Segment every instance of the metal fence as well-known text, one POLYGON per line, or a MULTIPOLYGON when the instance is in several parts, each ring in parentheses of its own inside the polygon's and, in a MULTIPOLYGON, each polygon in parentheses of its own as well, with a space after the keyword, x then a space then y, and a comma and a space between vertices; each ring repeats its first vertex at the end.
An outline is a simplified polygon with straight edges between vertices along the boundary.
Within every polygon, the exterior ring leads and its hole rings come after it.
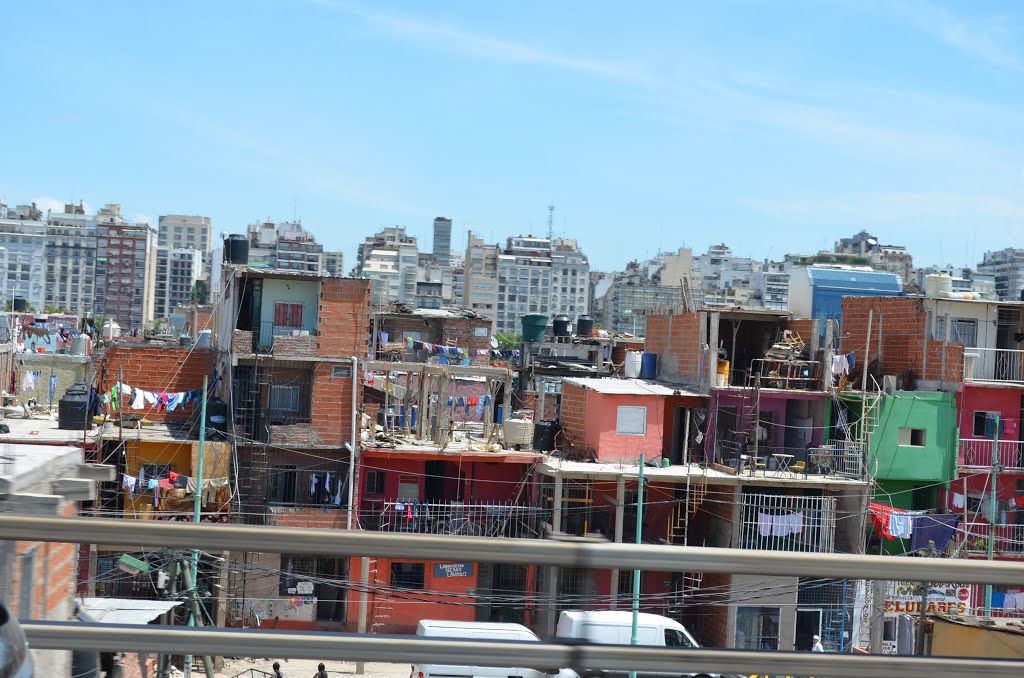
POLYGON ((746 549, 792 551, 810 553, 831 553, 833 549, 836 517, 836 497, 747 493, 742 495, 742 518, 740 547, 746 549))
MULTIPOLYGON (((985 469, 991 468, 993 461, 993 441, 989 439, 960 439, 960 447, 959 462, 961 467, 985 469)), ((1005 470, 1024 472, 1024 442, 1013 440, 1000 440, 997 444, 997 458, 999 465, 1003 466, 1005 470)))
POLYGON ((549 512, 536 507, 515 505, 505 502, 466 503, 462 502, 386 502, 378 508, 360 512, 359 522, 363 529, 384 532, 454 535, 517 538, 534 538, 542 536, 540 528, 542 517, 549 512))
POLYGON ((1015 349, 982 348, 972 347, 964 349, 965 367, 969 366, 969 358, 973 355, 973 374, 967 374, 965 368, 965 377, 980 381, 990 381, 1024 383, 1024 351, 1015 349))
MULTIPOLYGON (((961 540, 961 550, 973 555, 987 554, 987 549, 990 538, 990 526, 988 522, 980 521, 969 521, 960 523, 959 529, 959 536, 961 540)), ((1024 525, 1005 523, 995 523, 993 549, 996 554, 1010 554, 1019 555, 1024 554, 1024 525)))

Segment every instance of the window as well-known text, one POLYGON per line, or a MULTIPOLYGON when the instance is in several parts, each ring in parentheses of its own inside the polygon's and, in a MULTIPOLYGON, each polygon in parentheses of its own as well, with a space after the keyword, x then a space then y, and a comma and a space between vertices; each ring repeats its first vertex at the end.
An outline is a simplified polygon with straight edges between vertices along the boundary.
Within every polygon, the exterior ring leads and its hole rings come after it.
POLYGON ((616 433, 620 435, 646 435, 646 426, 647 408, 644 406, 619 406, 617 410, 616 433))
POLYGON ((310 582, 315 572, 316 556, 281 554, 281 572, 279 580, 279 596, 295 596, 300 582, 310 582))
POLYGON ((172 469, 170 464, 162 464, 144 463, 140 465, 146 479, 155 478, 167 478, 172 469))
POLYGON ((736 638, 735 645, 736 649, 761 650, 778 650, 779 640, 780 608, 776 607, 738 607, 736 615, 736 638))
POLYGON ((974 412, 973 435, 976 437, 987 437, 986 426, 988 420, 996 418, 1000 414, 999 412, 978 410, 974 412))
POLYGON ((282 465, 269 467, 267 499, 269 503, 288 504, 293 504, 296 500, 297 467, 293 465, 282 465))
POLYGON ((423 563, 405 563, 397 562, 391 564, 391 587, 396 588, 423 590, 425 586, 424 584, 425 566, 423 563))
POLYGON ((666 628, 664 632, 665 640, 665 646, 670 647, 680 647, 691 648, 695 647, 688 636, 676 629, 666 628))
POLYGON ((281 302, 275 302, 274 307, 274 324, 276 327, 295 328, 302 328, 303 304, 299 303, 281 302))
POLYGON ((924 447, 926 444, 926 429, 906 428, 902 427, 898 429, 898 446, 911 446, 924 447))
MULTIPOLYGON (((950 329, 950 341, 954 343, 961 343, 967 347, 973 347, 977 346, 977 320, 971 319, 953 319, 950 329)), ((936 340, 945 340, 945 318, 937 318, 936 323, 936 340)))
POLYGON ((365 477, 365 484, 364 486, 366 494, 384 494, 385 490, 385 480, 386 476, 384 471, 368 471, 365 477))
POLYGON ((271 384, 269 394, 269 407, 271 411, 280 412, 288 412, 293 413, 299 411, 299 387, 294 385, 285 385, 271 384))

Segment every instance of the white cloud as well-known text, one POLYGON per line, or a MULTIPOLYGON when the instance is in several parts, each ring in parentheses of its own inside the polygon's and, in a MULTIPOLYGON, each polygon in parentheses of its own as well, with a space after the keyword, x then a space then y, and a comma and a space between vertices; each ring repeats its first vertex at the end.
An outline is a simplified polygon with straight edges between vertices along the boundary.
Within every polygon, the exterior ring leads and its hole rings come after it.
POLYGON ((560 53, 545 48, 513 41, 481 33, 472 32, 452 24, 425 21, 418 19, 389 13, 375 12, 355 4, 333 0, 313 0, 317 5, 359 16, 396 37, 410 40, 435 48, 450 50, 491 61, 514 64, 533 64, 553 67, 632 84, 655 85, 657 81, 651 74, 625 64, 560 53))
MULTIPOLYGON (((38 209, 42 211, 44 215, 49 211, 56 213, 60 213, 64 212, 65 205, 70 201, 63 200, 48 196, 32 198, 38 209)), ((92 207, 88 203, 82 202, 83 208, 88 215, 93 213, 92 207)))
POLYGON ((992 17, 982 21, 970 21, 940 6, 926 0, 915 2, 887 2, 884 6, 900 15, 919 30, 964 53, 1001 67, 1024 73, 1024 60, 1004 44, 1006 38, 1011 32, 1005 17, 992 17))

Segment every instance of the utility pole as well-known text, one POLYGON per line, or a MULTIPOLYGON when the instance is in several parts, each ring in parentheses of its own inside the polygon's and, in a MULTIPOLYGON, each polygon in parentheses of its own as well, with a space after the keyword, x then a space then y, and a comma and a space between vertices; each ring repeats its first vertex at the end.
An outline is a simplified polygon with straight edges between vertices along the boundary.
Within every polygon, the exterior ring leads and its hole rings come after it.
MULTIPOLYGON (((170 566, 169 588, 168 597, 172 600, 176 598, 178 586, 179 566, 178 560, 176 558, 171 561, 170 566)), ((163 678, 168 678, 170 674, 170 668, 172 661, 172 657, 169 653, 165 655, 160 655, 159 660, 157 675, 163 678)), ((164 623, 167 625, 173 625, 175 618, 175 608, 173 608, 164 615, 164 623)))
MULTIPOLYGON (((196 490, 193 503, 193 522, 197 524, 201 522, 201 512, 203 488, 204 449, 206 429, 206 417, 208 393, 208 376, 204 376, 203 382, 199 429, 199 437, 197 453, 197 465, 196 490)), ((184 567, 188 594, 192 603, 188 626, 204 626, 198 599, 198 592, 196 588, 198 580, 199 549, 192 549, 191 568, 184 567)), ((208 678, 214 678, 212 662, 209 656, 203 656, 203 662, 208 678)), ((186 671, 190 670, 192 658, 189 654, 185 661, 186 671)))
MULTIPOLYGON (((1001 418, 1000 414, 995 414, 992 420, 992 461, 989 508, 989 522, 987 552, 987 560, 992 561, 994 556, 994 544, 996 536, 995 522, 997 507, 997 488, 1000 469, 998 453, 998 446, 1001 424, 1001 418)), ((985 588, 985 615, 990 618, 992 611, 993 588, 991 584, 987 584, 985 588)))
MULTIPOLYGON (((636 646, 638 642, 638 620, 640 596, 641 570, 635 568, 633 573, 632 602, 631 646, 636 646)), ((639 458, 638 486, 637 495, 636 535, 635 540, 636 544, 641 544, 642 534, 644 479, 644 455, 641 454, 639 458)), ((636 671, 631 671, 628 678, 636 678, 636 671)))

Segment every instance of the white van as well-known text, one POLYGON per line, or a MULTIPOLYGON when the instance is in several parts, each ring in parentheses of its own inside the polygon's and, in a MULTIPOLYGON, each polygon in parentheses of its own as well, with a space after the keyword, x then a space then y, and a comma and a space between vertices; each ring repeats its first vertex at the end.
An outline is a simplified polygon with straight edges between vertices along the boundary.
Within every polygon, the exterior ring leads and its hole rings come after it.
MULTIPOLYGON (((539 642, 539 638, 528 628, 520 624, 504 623, 446 621, 438 620, 421 620, 418 625, 416 635, 426 637, 445 638, 463 640, 497 640, 539 642)), ((569 669, 562 669, 549 674, 537 669, 478 666, 429 665, 416 664, 412 666, 411 678, 579 678, 578 674, 569 669)))
MULTIPOLYGON (((632 612, 615 610, 589 611, 568 610, 560 613, 556 633, 559 638, 579 640, 597 644, 622 645, 630 645, 632 636, 632 612)), ((695 648, 700 647, 682 624, 664 616, 646 613, 638 613, 637 644, 644 646, 695 648)), ((681 671, 677 674, 657 674, 662 675, 684 676, 688 678, 714 678, 715 674, 694 674, 681 671)))

